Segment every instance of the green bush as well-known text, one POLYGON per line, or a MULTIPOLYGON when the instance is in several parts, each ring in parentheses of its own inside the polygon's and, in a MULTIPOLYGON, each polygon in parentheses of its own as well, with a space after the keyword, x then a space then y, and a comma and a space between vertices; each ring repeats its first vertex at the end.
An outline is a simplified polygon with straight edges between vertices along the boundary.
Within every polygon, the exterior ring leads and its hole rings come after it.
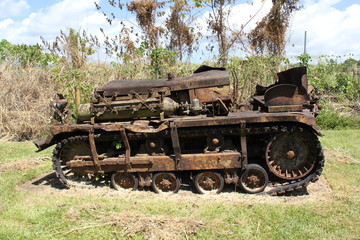
POLYGON ((57 57, 53 54, 45 53, 43 51, 39 45, 35 45, 19 44, 20 45, 12 44, 4 39, 0 41, 0 63, 7 62, 16 67, 23 68, 30 67, 45 68, 52 64, 53 64, 57 61, 57 57))
POLYGON ((333 110, 330 106, 326 106, 321 110, 321 114, 316 118, 318 127, 322 129, 360 129, 360 119, 354 117, 354 118, 346 116, 343 116, 334 109, 333 110))
POLYGON ((355 60, 351 58, 341 63, 337 63, 337 61, 333 59, 326 56, 322 56, 319 60, 317 64, 309 65, 308 68, 308 75, 309 83, 317 88, 321 93, 347 99, 351 101, 359 101, 360 97, 360 76, 359 72, 360 66, 360 61, 355 60))

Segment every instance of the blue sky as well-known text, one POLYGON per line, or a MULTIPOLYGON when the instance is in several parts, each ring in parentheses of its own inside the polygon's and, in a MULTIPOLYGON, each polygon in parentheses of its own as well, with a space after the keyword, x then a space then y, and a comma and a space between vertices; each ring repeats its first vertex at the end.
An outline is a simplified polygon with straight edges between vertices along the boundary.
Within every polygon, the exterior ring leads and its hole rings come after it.
POLYGON ((341 1, 337 1, 339 2, 334 5, 335 8, 340 10, 344 10, 348 7, 354 4, 359 4, 360 2, 360 0, 345 0, 341 1))
MULTIPOLYGON (((0 39, 6 39, 13 43, 35 44, 40 42, 40 35, 51 42, 61 31, 70 28, 85 30, 90 33, 101 36, 99 29, 102 28, 111 35, 118 33, 120 20, 128 20, 132 22, 136 22, 131 14, 119 15, 120 19, 111 26, 108 25, 102 14, 97 11, 94 5, 94 1, 98 2, 102 6, 112 10, 105 0, 0 0, 0 39)), ((303 53, 304 33, 307 30, 307 51, 311 56, 330 55, 339 55, 354 54, 353 58, 360 59, 360 0, 302 0, 303 8, 295 13, 291 21, 288 33, 286 52, 289 58, 303 53)), ((265 0, 264 4, 261 0, 241 0, 232 8, 229 23, 231 27, 235 29, 247 22, 251 15, 261 9, 260 13, 249 23, 247 30, 251 29, 269 10, 271 6, 271 0, 265 0)), ((208 14, 207 9, 202 9, 198 15, 198 25, 204 27, 201 31, 205 34, 209 34, 206 30, 206 18, 208 14)), ((210 60, 213 54, 208 53, 195 61, 210 60)))

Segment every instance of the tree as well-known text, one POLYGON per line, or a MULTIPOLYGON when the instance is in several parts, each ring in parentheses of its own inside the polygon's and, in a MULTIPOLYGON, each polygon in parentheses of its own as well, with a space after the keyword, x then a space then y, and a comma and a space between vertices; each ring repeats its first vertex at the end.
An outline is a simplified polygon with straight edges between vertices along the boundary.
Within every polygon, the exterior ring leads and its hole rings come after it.
POLYGON ((114 12, 108 13, 104 11, 102 7, 95 3, 97 10, 101 11, 111 25, 115 21, 120 24, 119 33, 113 37, 106 34, 104 30, 100 29, 104 33, 106 51, 108 55, 115 56, 124 63, 133 63, 133 68, 137 68, 139 60, 144 61, 150 66, 150 71, 154 78, 163 75, 166 66, 174 63, 176 59, 182 61, 186 55, 190 56, 193 49, 193 43, 196 39, 194 31, 190 23, 191 16, 190 11, 191 7, 186 0, 181 0, 177 1, 171 0, 164 1, 148 0, 134 0, 123 3, 119 0, 108 0, 109 4, 115 8, 114 12), (120 10, 120 15, 126 11, 130 12, 136 18, 136 23, 128 19, 124 19, 115 15, 116 10, 120 10))
POLYGON ((117 57, 122 58, 132 54, 140 47, 148 51, 150 57, 152 49, 161 48, 165 48, 170 51, 174 51, 181 61, 185 55, 191 55, 194 41, 196 40, 194 29, 191 25, 192 20, 191 11, 192 6, 185 0, 169 0, 165 1, 147 0, 134 0, 123 3, 119 0, 108 0, 108 3, 115 8, 114 12, 109 13, 105 12, 101 6, 95 3, 97 10, 101 11, 111 25, 116 19, 120 24, 119 34, 114 37, 110 37, 101 29, 105 37, 105 44, 107 48, 107 53, 111 55, 115 54, 117 57), (134 15, 136 19, 136 25, 127 19, 123 19, 115 15, 116 10, 124 11, 125 9, 134 15), (136 31, 136 28, 140 29, 142 31, 136 31))
POLYGON ((227 33, 228 28, 226 25, 227 19, 230 13, 230 9, 229 5, 230 5, 236 2, 232 0, 211 0, 210 2, 211 12, 209 16, 208 23, 208 27, 216 37, 218 45, 219 50, 219 54, 218 63, 224 66, 227 64, 228 56, 228 51, 230 47, 231 40, 229 39, 233 37, 227 33))
POLYGON ((47 67, 56 60, 55 56, 51 54, 45 53, 43 51, 39 45, 15 44, 13 44, 4 39, 0 43, 0 61, 2 61, 10 63, 14 66, 25 68, 26 67, 47 67))
POLYGON ((166 19, 165 24, 167 32, 166 35, 169 39, 169 42, 167 44, 167 48, 171 51, 178 53, 178 57, 181 62, 184 54, 191 55, 194 41, 195 41, 195 35, 193 29, 189 26, 189 22, 193 20, 190 13, 191 11, 191 7, 186 0, 178 0, 174 1, 172 6, 170 6, 171 11, 169 17, 166 19))
POLYGON ((256 53, 260 55, 267 51, 274 56, 282 56, 284 53, 286 41, 285 39, 286 35, 286 31, 289 25, 289 21, 292 13, 297 10, 299 10, 298 4, 299 0, 272 0, 273 5, 270 11, 257 25, 249 34, 248 37, 251 47, 256 53))
MULTIPOLYGON (((60 35, 56 37, 55 41, 51 43, 47 42, 44 38, 41 37, 44 47, 54 55, 58 57, 59 60, 52 70, 52 78, 61 83, 64 88, 64 96, 70 100, 69 102, 73 102, 75 88, 79 87, 82 92, 82 96, 83 100, 89 98, 93 86, 85 80, 89 70, 86 68, 88 57, 95 53, 94 49, 96 41, 95 39, 90 40, 85 31, 81 33, 71 28, 67 31, 69 32, 60 31, 60 35)), ((73 103, 71 103, 69 108, 74 108, 73 103)))
POLYGON ((95 53, 95 50, 92 48, 96 45, 93 41, 89 41, 85 31, 83 31, 82 35, 77 31, 72 28, 70 28, 68 32, 60 31, 60 35, 56 37, 55 41, 52 43, 47 42, 44 38, 41 37, 44 46, 54 55, 58 56, 62 60, 64 64, 69 64, 69 67, 75 69, 79 69, 83 68, 86 64, 87 60, 89 56, 95 53))
POLYGON ((152 0, 134 0, 127 5, 127 9, 131 12, 136 14, 136 19, 139 25, 145 34, 146 38, 150 48, 155 48, 159 47, 159 38, 163 35, 164 31, 163 27, 156 24, 156 16, 161 16, 165 13, 159 10, 165 6, 165 2, 160 2, 152 0))

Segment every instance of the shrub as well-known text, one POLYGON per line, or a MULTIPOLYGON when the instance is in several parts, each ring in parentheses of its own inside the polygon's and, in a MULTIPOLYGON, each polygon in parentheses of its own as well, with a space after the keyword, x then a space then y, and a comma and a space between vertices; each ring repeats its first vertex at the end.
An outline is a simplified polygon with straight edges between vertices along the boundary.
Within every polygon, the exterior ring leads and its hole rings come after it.
POLYGON ((318 127, 322 129, 360 129, 360 119, 356 117, 343 116, 328 104, 323 107, 321 111, 321 114, 316 118, 318 127))

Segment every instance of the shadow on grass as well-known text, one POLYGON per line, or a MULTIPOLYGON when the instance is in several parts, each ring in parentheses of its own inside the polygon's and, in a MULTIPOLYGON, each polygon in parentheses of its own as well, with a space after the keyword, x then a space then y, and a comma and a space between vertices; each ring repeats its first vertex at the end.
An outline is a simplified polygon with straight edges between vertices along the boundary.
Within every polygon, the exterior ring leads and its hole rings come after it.
POLYGON ((62 184, 56 176, 56 175, 53 171, 52 173, 48 173, 44 175, 40 176, 41 177, 34 180, 36 181, 30 181, 31 185, 39 186, 42 185, 48 186, 52 188, 59 189, 66 189, 67 187, 62 184))

